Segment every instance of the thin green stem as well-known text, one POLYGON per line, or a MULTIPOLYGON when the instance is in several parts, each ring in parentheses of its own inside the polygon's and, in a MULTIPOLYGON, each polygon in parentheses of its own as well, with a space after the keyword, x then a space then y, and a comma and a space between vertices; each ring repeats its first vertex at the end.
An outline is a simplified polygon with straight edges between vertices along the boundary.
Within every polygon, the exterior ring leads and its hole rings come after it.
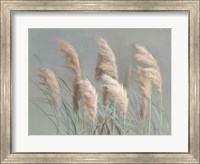
POLYGON ((113 116, 112 129, 112 134, 114 134, 114 125, 115 117, 116 107, 115 109, 116 105, 115 103, 113 111, 113 116))
POLYGON ((56 129, 57 133, 61 134, 60 133, 59 128, 58 128, 56 123, 55 123, 53 119, 52 120, 46 112, 44 112, 44 111, 39 105, 34 102, 35 101, 29 100, 36 106, 37 106, 40 111, 52 122, 56 129))
POLYGON ((94 124, 92 120, 91 123, 91 133, 89 134, 93 135, 93 128, 94 124))
POLYGON ((149 103, 149 125, 148 129, 149 127, 148 131, 148 135, 150 135, 151 131, 151 98, 150 96, 149 103))
POLYGON ((35 54, 33 54, 33 55, 42 67, 44 67, 43 63, 41 61, 37 55, 35 54))
MULTIPOLYGON (((59 124, 58 111, 54 111, 54 109, 52 109, 53 112, 55 116, 57 124, 58 130, 59 128, 59 124)), ((59 132, 57 129, 57 134, 58 136, 59 132)))
POLYGON ((101 128, 100 134, 102 135, 103 134, 103 130, 105 125, 107 122, 107 121, 112 114, 112 111, 104 121, 101 128))
POLYGON ((82 121, 82 128, 83 132, 84 132, 86 124, 85 115, 85 111, 84 113, 83 109, 81 109, 82 121))
POLYGON ((160 130, 160 132, 162 136, 163 130, 163 114, 162 101, 162 93, 160 93, 160 102, 161 108, 160 112, 161 122, 160 127, 161 125, 160 130))
POLYGON ((126 119, 125 121, 126 117, 126 113, 123 114, 123 119, 124 131, 124 136, 125 134, 125 123, 126 119))
POLYGON ((144 120, 141 119, 141 135, 145 134, 144 133, 144 120))

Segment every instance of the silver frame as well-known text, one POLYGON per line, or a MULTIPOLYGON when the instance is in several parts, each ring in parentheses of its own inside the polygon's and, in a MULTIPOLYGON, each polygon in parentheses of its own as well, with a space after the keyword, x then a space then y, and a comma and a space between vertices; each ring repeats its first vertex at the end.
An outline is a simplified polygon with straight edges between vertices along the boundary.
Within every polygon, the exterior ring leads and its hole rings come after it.
POLYGON ((0 82, 1 88, 1 111, 1 128, 0 133, 1 151, 1 163, 199 163, 199 86, 199 19, 199 6, 200 0, 167 0, 169 1, 161 0, 124 0, 126 1, 118 0, 119 1, 111 0, 97 1, 93 0, 83 1, 72 0, 64 1, 32 1, 28 0, 24 1, 0 0, 1 4, 1 62, 0 71, 1 78, 0 82), (12 134, 11 119, 11 103, 12 97, 11 92, 12 82, 11 77, 12 39, 12 32, 11 27, 12 23, 11 18, 13 11, 43 11, 41 12, 53 11, 128 11, 132 12, 143 11, 147 12, 150 11, 156 12, 157 11, 164 11, 168 12, 173 11, 189 11, 189 54, 188 53, 189 61, 189 80, 188 78, 189 91, 188 95, 189 99, 189 139, 188 143, 189 151, 188 153, 130 153, 132 152, 124 153, 45 153, 12 153, 12 143, 11 138, 12 134))

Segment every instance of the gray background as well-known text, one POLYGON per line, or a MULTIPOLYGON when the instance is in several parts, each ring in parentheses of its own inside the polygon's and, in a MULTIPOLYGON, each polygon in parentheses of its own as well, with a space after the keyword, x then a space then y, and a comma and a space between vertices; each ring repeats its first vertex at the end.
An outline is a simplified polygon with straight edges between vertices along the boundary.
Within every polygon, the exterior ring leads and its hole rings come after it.
MULTIPOLYGON (((95 70, 98 47, 96 43, 96 36, 100 36, 107 40, 107 41, 112 48, 116 56, 119 75, 119 80, 122 84, 124 76, 124 73, 129 63, 133 62, 133 70, 134 71, 136 64, 133 57, 136 52, 135 48, 133 47, 134 43, 139 43, 147 48, 157 60, 160 67, 163 85, 163 106, 169 120, 171 120, 171 29, 29 29, 29 98, 36 97, 43 97, 33 82, 38 82, 37 72, 41 65, 33 55, 37 55, 43 65, 53 70, 57 74, 63 77, 68 81, 72 81, 74 75, 64 67, 66 59, 60 51, 56 42, 58 38, 67 40, 71 43, 78 53, 82 72, 82 76, 83 80, 86 75, 94 81, 95 70)), ((56 134, 52 124, 44 114, 39 110, 29 101, 29 135, 45 134, 43 135, 56 134)), ((136 77, 132 78, 133 86, 137 88, 136 77)), ((136 74, 133 72, 133 76, 136 74)))

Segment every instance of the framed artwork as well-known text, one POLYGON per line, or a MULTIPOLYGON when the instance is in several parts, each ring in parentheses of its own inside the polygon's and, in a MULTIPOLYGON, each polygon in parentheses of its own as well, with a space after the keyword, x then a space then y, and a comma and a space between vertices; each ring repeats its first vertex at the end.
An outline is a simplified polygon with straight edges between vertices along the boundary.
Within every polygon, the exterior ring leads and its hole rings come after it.
POLYGON ((1 1, 1 163, 8 163, 183 163, 199 163, 199 1, 110 1, 6 1, 1 1))
POLYGON ((171 77, 170 73, 171 63, 171 42, 170 44, 171 36, 170 29, 118 29, 114 28, 104 29, 35 29, 29 29, 29 113, 29 134, 35 135, 39 134, 84 135, 151 135, 170 135, 170 119, 171 77), (158 51, 164 52, 161 57, 157 56, 157 58, 162 58, 161 62, 163 73, 161 73, 161 69, 157 61, 144 46, 138 45, 136 39, 144 43, 151 43, 158 46, 158 51), (35 106, 41 110, 48 119, 47 126, 52 122, 54 126, 41 128, 40 124, 44 124, 44 118, 39 121, 39 115, 31 113, 36 111, 35 106), (58 53, 53 50, 46 51, 42 48, 50 46, 48 40, 58 47, 58 53), (54 40, 58 35, 62 37, 66 36, 67 40, 58 39, 57 44, 54 40), (113 41, 112 49, 107 40, 97 35, 99 34, 109 39, 111 45, 113 41), (74 47, 77 42, 77 51, 68 40, 74 40, 74 47), (166 111, 161 115, 160 107, 165 106, 166 111), (162 78, 166 78, 166 85, 162 86, 162 78), (130 52, 134 45, 134 41, 136 51, 134 56, 134 51, 130 52), (62 75, 55 74, 53 68, 62 75), (50 58, 51 51, 54 57, 55 59, 50 58), (66 59, 67 65, 62 62, 66 59), (95 35, 96 37, 97 46, 95 44, 95 35), (98 53, 96 47, 99 46, 99 51, 98 53), (67 72, 71 69, 74 73, 67 72), (54 110, 49 110, 47 105, 54 110), (43 63, 48 61, 48 57, 50 63, 43 63), (88 54, 98 54, 89 56, 88 54), (58 64, 54 66, 56 60, 58 64), (64 56, 60 55, 62 51, 64 56), (39 61, 39 67, 36 66, 39 61), (146 67, 141 65, 145 63, 146 67), (52 38, 48 38, 51 34, 52 38), (46 53, 46 56, 41 55, 46 53), (33 61, 36 57, 36 62, 33 61), (159 50, 160 47, 164 49, 159 50), (39 87, 38 89, 33 86, 39 87))

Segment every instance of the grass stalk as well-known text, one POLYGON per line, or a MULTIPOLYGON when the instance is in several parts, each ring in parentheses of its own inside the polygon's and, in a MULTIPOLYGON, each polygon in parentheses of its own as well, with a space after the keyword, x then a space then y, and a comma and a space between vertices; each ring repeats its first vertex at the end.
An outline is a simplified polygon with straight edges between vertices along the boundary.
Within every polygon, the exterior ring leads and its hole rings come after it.
POLYGON ((60 125, 59 126, 59 121, 58 112, 57 112, 53 110, 53 112, 55 116, 58 129, 57 130, 57 134, 58 136, 59 132, 58 130, 60 125))
POLYGON ((161 121, 160 126, 160 133, 162 136, 163 130, 163 114, 162 101, 162 94, 160 92, 160 103, 161 107, 160 114, 161 121))
POLYGON ((152 120, 151 115, 151 98, 150 96, 149 103, 149 121, 148 125, 149 123, 148 128, 148 135, 150 135, 151 131, 151 118, 152 120))
POLYGON ((114 102, 113 115, 113 119, 111 124, 112 126, 112 134, 114 134, 114 124, 116 112, 116 102, 114 102))
POLYGON ((145 134, 144 133, 144 120, 141 119, 141 135, 145 134))
POLYGON ((123 116, 123 120, 124 132, 124 136, 125 134, 125 125, 126 121, 125 123, 126 119, 126 113, 124 113, 123 116))
POLYGON ((85 114, 83 110, 81 110, 82 120, 82 126, 83 132, 85 129, 86 123, 85 118, 85 114))
POLYGON ((64 125, 65 125, 68 131, 69 131, 70 128, 68 127, 70 126, 68 117, 66 115, 66 119, 62 111, 61 109, 60 111, 61 115, 64 121, 64 125), (66 120, 67 118, 67 122, 66 120))
POLYGON ((57 133, 57 134, 61 134, 58 127, 57 128, 57 124, 54 122, 53 118, 52 120, 50 116, 49 118, 49 116, 38 104, 33 101, 30 101, 37 107, 38 107, 39 110, 52 122, 56 129, 57 133))
POLYGON ((93 131, 94 127, 93 129, 94 124, 92 120, 91 123, 91 130, 90 134, 93 135, 93 131))

